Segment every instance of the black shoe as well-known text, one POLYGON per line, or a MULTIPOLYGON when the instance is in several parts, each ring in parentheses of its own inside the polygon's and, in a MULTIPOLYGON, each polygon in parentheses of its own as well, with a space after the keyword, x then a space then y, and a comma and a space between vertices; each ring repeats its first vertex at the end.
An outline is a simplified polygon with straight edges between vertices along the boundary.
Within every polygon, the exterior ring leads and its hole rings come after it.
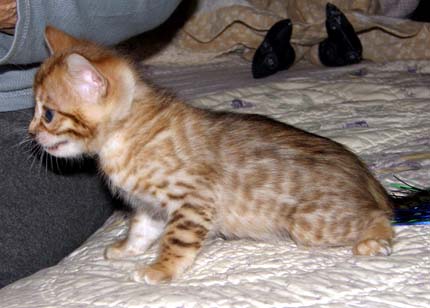
POLYGON ((295 54, 294 50, 290 44, 290 40, 292 32, 292 24, 290 19, 285 19, 276 23, 270 28, 265 37, 264 40, 255 52, 252 63, 252 74, 254 78, 262 78, 273 74, 281 70, 284 70, 290 67, 294 62, 295 58, 295 54))
POLYGON ((342 12, 333 4, 327 3, 326 8, 326 29, 328 36, 328 38, 319 44, 319 56, 321 63, 327 66, 341 66, 358 63, 362 60, 362 45, 353 27, 342 12))

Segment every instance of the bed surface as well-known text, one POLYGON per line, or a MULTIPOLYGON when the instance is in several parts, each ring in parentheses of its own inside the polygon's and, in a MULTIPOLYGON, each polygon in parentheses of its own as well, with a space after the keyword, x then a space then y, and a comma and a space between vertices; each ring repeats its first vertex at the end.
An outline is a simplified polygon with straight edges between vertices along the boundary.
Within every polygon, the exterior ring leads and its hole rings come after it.
MULTIPOLYGON (((156 246, 143 256, 119 261, 107 261, 103 259, 104 247, 126 232, 124 213, 117 212, 87 242, 57 265, 14 283, 0 290, 1 307, 37 308, 48 307, 302 307, 430 307, 430 226, 397 226, 393 255, 389 257, 353 257, 349 248, 315 249, 299 248, 289 241, 263 243, 246 240, 226 241, 217 238, 204 247, 194 266, 179 280, 170 284, 152 286, 131 281, 128 276, 137 261, 148 263, 155 257, 156 246)), ((191 98, 191 103, 213 109, 265 114, 345 144, 365 160, 379 179, 389 189, 395 175, 409 183, 421 187, 430 186, 430 62, 397 62, 385 64, 365 64, 339 69, 323 69, 305 73, 283 73, 276 77, 261 82, 239 83, 233 88, 231 81, 224 91, 210 94, 192 93, 184 80, 164 79, 164 85, 175 84, 180 96, 191 98)), ((213 81, 205 85, 213 90, 213 81)))

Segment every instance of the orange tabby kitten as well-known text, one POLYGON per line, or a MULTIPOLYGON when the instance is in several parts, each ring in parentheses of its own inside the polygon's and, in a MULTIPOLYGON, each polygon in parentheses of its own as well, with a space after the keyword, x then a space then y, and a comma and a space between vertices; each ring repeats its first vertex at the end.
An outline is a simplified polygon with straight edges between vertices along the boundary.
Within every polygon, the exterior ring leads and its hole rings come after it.
POLYGON ((159 238, 160 250, 157 259, 149 266, 137 268, 133 274, 135 280, 154 284, 174 279, 191 266, 207 237, 222 234, 227 238, 241 238, 266 239, 291 237, 297 244, 309 246, 328 246, 351 245, 354 255, 390 255, 393 232, 390 223, 391 207, 386 192, 359 159, 340 144, 262 116, 215 112, 192 107, 173 97, 151 87, 140 79, 129 61, 111 51, 89 42, 76 39, 50 26, 44 34, 52 56, 43 63, 35 78, 34 90, 36 101, 35 114, 28 130, 46 151, 57 157, 74 157, 86 154, 98 157, 100 168, 112 189, 130 203, 134 209, 127 236, 106 249, 105 258, 114 259, 141 254, 159 238))

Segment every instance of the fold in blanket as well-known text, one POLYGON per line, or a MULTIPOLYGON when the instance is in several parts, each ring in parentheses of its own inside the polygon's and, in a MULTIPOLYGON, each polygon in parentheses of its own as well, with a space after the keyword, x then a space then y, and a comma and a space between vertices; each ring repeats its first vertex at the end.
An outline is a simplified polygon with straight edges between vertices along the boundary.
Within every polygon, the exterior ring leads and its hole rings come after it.
MULTIPOLYGON (((290 17, 294 26, 291 40, 297 55, 296 60, 308 58, 311 47, 317 45, 327 37, 325 26, 325 6, 328 1, 324 0, 227 0, 219 1, 215 4, 209 0, 194 1, 193 13, 164 52, 165 60, 172 62, 182 61, 204 62, 232 52, 240 53, 244 58, 250 60, 256 49, 262 41, 266 33, 275 22, 290 17)), ((416 22, 404 19, 379 16, 381 12, 380 1, 374 0, 353 1, 343 0, 330 1, 341 9, 358 33, 364 49, 363 58, 378 62, 405 59, 430 59, 430 51, 423 42, 430 42, 429 24, 416 22)), ((157 57, 163 58, 163 53, 157 57)))

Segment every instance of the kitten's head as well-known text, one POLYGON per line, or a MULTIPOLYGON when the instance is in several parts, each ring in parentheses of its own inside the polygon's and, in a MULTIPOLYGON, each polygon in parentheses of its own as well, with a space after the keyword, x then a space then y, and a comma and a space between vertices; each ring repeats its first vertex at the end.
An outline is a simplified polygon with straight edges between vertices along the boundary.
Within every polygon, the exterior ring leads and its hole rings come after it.
POLYGON ((34 117, 29 127, 29 131, 46 152, 58 157, 72 157, 87 153, 95 153, 100 132, 106 125, 125 116, 132 102, 136 79, 134 70, 124 58, 118 56, 113 52, 88 41, 80 40, 52 27, 48 26, 45 31, 45 40, 52 55, 41 65, 36 75, 34 83, 35 109, 34 117))

